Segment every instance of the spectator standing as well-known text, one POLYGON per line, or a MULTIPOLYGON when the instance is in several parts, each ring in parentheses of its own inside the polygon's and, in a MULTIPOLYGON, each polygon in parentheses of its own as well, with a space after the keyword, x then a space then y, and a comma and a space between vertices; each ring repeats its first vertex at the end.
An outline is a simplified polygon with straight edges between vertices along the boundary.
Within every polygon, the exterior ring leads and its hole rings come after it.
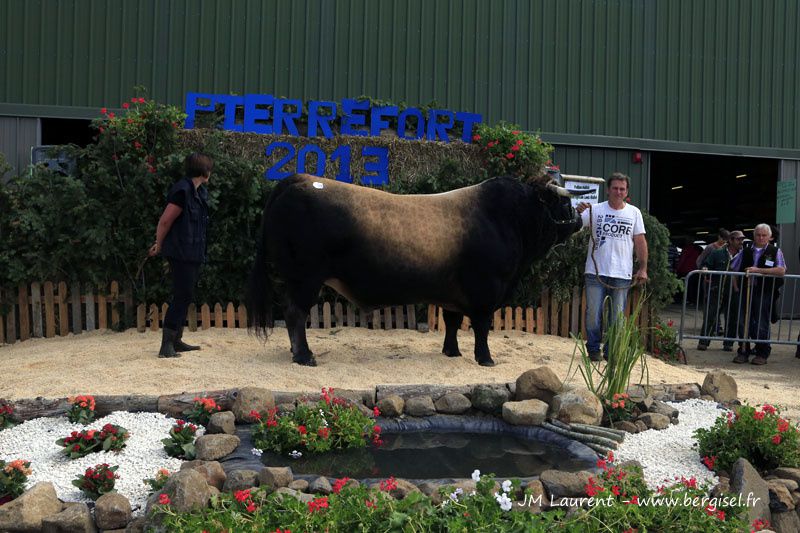
MULTIPOLYGON (((725 315, 726 321, 725 337, 735 337, 738 321, 738 303, 732 299, 731 280, 729 276, 711 274, 710 276, 706 301, 703 307, 704 317, 701 332, 701 336, 713 336, 717 333, 720 322, 720 315, 725 315), (736 306, 735 311, 731 306, 736 306)), ((701 266, 702 270, 721 271, 730 271, 732 261, 740 251, 744 235, 741 231, 734 231, 729 233, 725 230, 728 235, 728 241, 726 245, 707 254, 701 266)), ((707 349, 710 343, 710 339, 700 339, 697 349, 703 351, 707 349)), ((733 341, 725 340, 723 344, 723 350, 732 351, 733 341)))
MULTIPOLYGON (((766 364, 771 351, 770 336, 772 297, 776 288, 776 281, 783 282, 773 277, 751 277, 750 274, 781 277, 785 274, 786 268, 783 253, 776 245, 769 242, 772 235, 770 225, 761 223, 754 228, 753 247, 744 248, 740 254, 735 257, 732 263, 732 269, 749 275, 745 279, 746 298, 739 298, 744 307, 743 316, 739 326, 740 336, 744 337, 747 328, 747 338, 754 339, 754 357, 750 364, 759 365, 766 364)), ((751 354, 749 342, 740 344, 734 363, 747 363, 751 354)))
POLYGON ((705 247, 699 256, 696 261, 696 267, 701 268, 704 261, 711 253, 724 247, 729 243, 730 232, 724 228, 720 228, 717 236, 717 240, 711 243, 705 247))

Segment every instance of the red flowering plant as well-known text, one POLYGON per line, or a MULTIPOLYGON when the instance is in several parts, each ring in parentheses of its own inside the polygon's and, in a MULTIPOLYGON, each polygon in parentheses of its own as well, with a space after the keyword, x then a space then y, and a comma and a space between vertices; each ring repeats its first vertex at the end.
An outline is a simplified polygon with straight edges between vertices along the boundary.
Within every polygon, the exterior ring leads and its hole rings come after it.
POLYGON ((746 459, 758 470, 765 471, 780 467, 800 467, 800 442, 798 427, 781 417, 779 408, 765 403, 760 409, 747 405, 738 406, 735 412, 728 412, 717 419, 712 427, 695 430, 699 452, 707 467, 716 471, 724 470, 730 472, 735 461, 742 457, 746 459))
POLYGON ((64 447, 64 453, 71 459, 83 457, 91 453, 103 451, 113 451, 117 452, 123 449, 126 445, 126 441, 130 436, 128 431, 124 427, 108 423, 104 425, 101 430, 91 429, 79 432, 73 431, 69 436, 61 438, 56 441, 57 445, 64 447))
POLYGON ((265 418, 259 420, 253 429, 253 441, 256 448, 281 454, 288 454, 298 458, 304 451, 319 453, 337 449, 365 447, 370 441, 375 445, 382 444, 380 427, 357 407, 345 399, 334 396, 334 390, 323 388, 320 399, 316 402, 302 402, 291 412, 279 416, 275 408, 271 409, 265 418))
POLYGON ((217 405, 213 398, 203 397, 195 397, 193 405, 189 411, 185 413, 187 420, 199 425, 206 426, 210 419, 211 415, 221 410, 221 406, 217 405))
POLYGON ((0 459, 0 505, 19 497, 24 491, 27 478, 33 472, 30 468, 30 462, 20 459, 18 459, 7 463, 0 459))
POLYGON ((66 399, 72 405, 67 412, 67 416, 70 422, 75 423, 79 423, 83 425, 87 425, 93 421, 95 416, 95 408, 96 406, 94 397, 90 395, 79 395, 66 399))
POLYGON ((149 478, 144 480, 144 483, 150 487, 150 493, 158 492, 165 486, 171 474, 170 471, 165 468, 160 468, 157 472, 154 478, 149 478))
POLYGON ((674 323, 671 319, 665 322, 659 319, 656 324, 652 329, 652 353, 655 357, 663 360, 667 362, 686 362, 677 339, 677 333, 674 328, 674 323))
POLYGON ((7 404, 3 402, 0 402, 0 430, 1 430, 13 427, 15 424, 12 418, 13 412, 12 406, 7 404))
POLYGON ((709 531, 732 532, 741 531, 745 525, 746 505, 740 505, 736 497, 729 495, 716 498, 709 497, 709 487, 698 484, 695 478, 678 477, 653 491, 645 484, 640 467, 631 465, 615 465, 613 454, 609 453, 607 458, 598 460, 597 466, 601 471, 598 475, 590 477, 584 488, 587 496, 603 504, 591 505, 585 516, 577 518, 577 522, 595 525, 582 530, 649 531, 709 531))
POLYGON ((509 175, 522 179, 536 178, 544 174, 545 168, 549 161, 553 148, 550 144, 543 142, 539 136, 523 131, 520 126, 504 122, 500 122, 494 126, 479 125, 472 139, 474 144, 479 146, 484 160, 483 165, 489 176, 509 175))
POLYGON ((114 491, 115 480, 120 477, 115 473, 119 466, 111 466, 105 462, 86 469, 85 472, 72 481, 72 484, 77 487, 86 495, 93 500, 95 500, 104 494, 114 491))
POLYGON ((195 447, 194 445, 197 426, 179 419, 173 426, 169 433, 169 438, 162 439, 165 451, 169 456, 192 461, 195 457, 195 447))
POLYGON ((628 394, 624 393, 613 393, 612 397, 603 400, 603 407, 606 415, 611 422, 630 420, 639 414, 637 407, 628 394))

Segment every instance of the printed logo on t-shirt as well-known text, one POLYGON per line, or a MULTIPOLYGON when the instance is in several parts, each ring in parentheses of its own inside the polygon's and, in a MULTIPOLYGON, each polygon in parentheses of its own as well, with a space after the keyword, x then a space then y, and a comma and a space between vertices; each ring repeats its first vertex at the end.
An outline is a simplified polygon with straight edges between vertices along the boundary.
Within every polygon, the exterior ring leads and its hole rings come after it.
POLYGON ((595 231, 598 239, 598 247, 602 247, 608 239, 613 239, 617 240, 630 239, 632 236, 633 226, 634 222, 632 218, 622 217, 616 214, 611 213, 607 213, 597 218, 595 231))

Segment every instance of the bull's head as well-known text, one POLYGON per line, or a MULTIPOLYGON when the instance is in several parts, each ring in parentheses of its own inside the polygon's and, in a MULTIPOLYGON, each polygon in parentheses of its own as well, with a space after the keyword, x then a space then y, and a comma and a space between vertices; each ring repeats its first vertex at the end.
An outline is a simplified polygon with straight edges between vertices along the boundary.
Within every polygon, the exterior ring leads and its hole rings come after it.
POLYGON ((555 224, 560 237, 559 242, 582 227, 582 222, 580 217, 572 206, 571 197, 580 196, 593 191, 583 190, 573 190, 562 187, 555 180, 551 180, 545 187, 556 194, 560 199, 558 211, 551 210, 551 216, 555 224))

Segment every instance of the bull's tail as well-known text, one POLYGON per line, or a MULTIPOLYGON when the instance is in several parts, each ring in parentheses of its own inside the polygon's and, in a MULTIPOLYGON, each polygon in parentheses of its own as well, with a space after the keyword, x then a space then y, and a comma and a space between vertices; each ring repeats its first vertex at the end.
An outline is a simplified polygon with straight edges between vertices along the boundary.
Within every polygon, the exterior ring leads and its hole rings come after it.
POLYGON ((268 242, 267 212, 275 196, 273 192, 268 201, 262 215, 262 221, 261 234, 255 260, 250 274, 245 297, 248 321, 248 330, 255 333, 259 337, 267 338, 268 334, 268 329, 273 327, 272 309, 274 293, 272 279, 272 262, 268 242))

